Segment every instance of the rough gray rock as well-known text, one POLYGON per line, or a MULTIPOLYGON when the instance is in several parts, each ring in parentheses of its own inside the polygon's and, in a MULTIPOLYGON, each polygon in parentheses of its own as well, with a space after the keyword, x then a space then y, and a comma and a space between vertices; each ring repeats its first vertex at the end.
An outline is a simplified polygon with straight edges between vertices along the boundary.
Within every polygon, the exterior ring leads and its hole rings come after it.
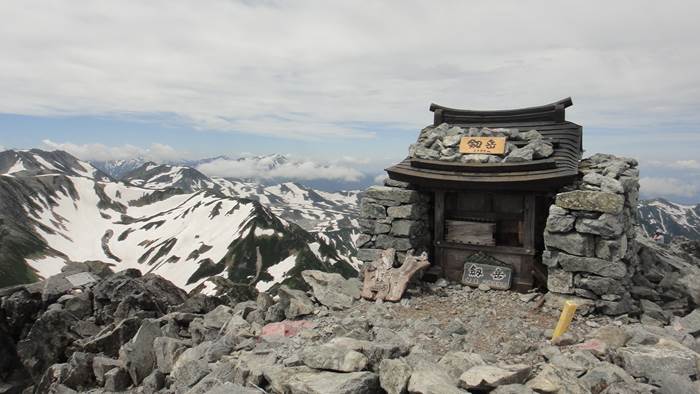
POLYGON ((176 386, 186 388, 194 385, 210 372, 208 364, 204 358, 206 352, 211 345, 209 342, 204 342, 194 347, 185 350, 175 362, 172 368, 170 376, 176 386))
POLYGON ((574 229, 574 224, 576 219, 573 215, 569 215, 568 211, 555 205, 551 205, 549 209, 549 215, 547 219, 546 226, 546 231, 557 233, 565 233, 570 231, 574 229))
POLYGON ((287 392, 291 394, 323 394, 327 393, 348 394, 372 394, 378 392, 379 388, 379 379, 376 374, 369 372, 359 372, 345 373, 329 372, 325 372, 301 373, 293 375, 286 383, 287 392))
POLYGON ((472 368, 472 367, 486 365, 486 363, 480 355, 476 353, 459 352, 455 351, 446 353, 439 361, 438 363, 455 381, 459 379, 462 373, 472 368))
POLYGON ((624 229, 624 220, 622 215, 613 215, 604 213, 598 219, 584 218, 579 218, 576 222, 576 231, 584 233, 599 235, 605 238, 610 239, 616 238, 620 236, 624 229))
POLYGON ((513 150, 505 157, 504 162, 521 162, 532 161, 535 153, 534 149, 528 145, 521 148, 517 148, 513 150))
POLYGON ((551 143, 543 141, 542 139, 536 139, 526 145, 529 148, 533 150, 533 159, 541 159, 546 158, 552 155, 554 151, 553 146, 551 143))
POLYGON ((465 391, 457 387, 456 382, 446 372, 439 369, 440 368, 436 366, 432 368, 421 368, 414 371, 409 380, 408 393, 425 394, 465 394, 465 391))
POLYGON ((105 390, 109 392, 120 392, 125 390, 129 387, 130 383, 130 377, 127 371, 123 369, 119 368, 115 368, 105 373, 104 378, 105 383, 104 386, 105 390))
POLYGON ((539 393, 554 393, 585 394, 591 393, 587 387, 580 382, 575 374, 564 369, 555 367, 550 364, 546 364, 542 369, 535 377, 527 382, 526 386, 539 393))
POLYGON ((604 192, 576 190, 557 194, 555 204, 562 208, 574 210, 581 210, 608 213, 616 215, 622 213, 624 205, 624 198, 617 194, 604 192))
POLYGON ((156 362, 156 358, 153 347, 153 342, 158 337, 163 335, 157 322, 147 319, 142 322, 141 326, 132 339, 121 347, 119 354, 119 359, 129 374, 134 384, 138 385, 144 378, 150 374, 155 367, 156 362))
POLYGON ((395 201, 402 204, 412 203, 420 200, 420 195, 417 191, 385 186, 370 186, 365 192, 366 197, 378 200, 384 200, 395 201))
POLYGON ((354 372, 364 370, 368 363, 368 359, 362 354, 353 350, 331 345, 316 346, 306 347, 302 352, 301 357, 305 365, 312 368, 342 372, 354 372))
POLYGON ((345 309, 351 307, 355 301, 360 298, 361 288, 361 283, 356 278, 350 279, 343 278, 340 274, 334 273, 330 273, 314 270, 307 270, 302 272, 302 278, 311 286, 314 296, 320 303, 333 309, 345 309))
POLYGON ((280 299, 280 304, 284 306, 285 316, 289 319, 294 319, 306 315, 312 314, 314 310, 313 302, 310 299, 303 291, 289 288, 285 285, 281 285, 278 292, 280 299))
POLYGON ((185 351, 189 344, 185 341, 167 337, 157 337, 153 342, 154 353, 156 357, 156 364, 159 371, 165 374, 169 374, 170 373, 175 362, 181 353, 185 351))
POLYGON ((545 242, 548 248, 549 247, 557 249, 573 255, 582 256, 593 256, 595 252, 595 246, 594 239, 592 236, 575 233, 562 234, 545 232, 544 235, 545 242))
POLYGON ((104 384, 104 377, 106 373, 114 368, 120 367, 122 365, 118 360, 106 357, 101 356, 97 356, 93 358, 92 369, 94 375, 97 383, 101 386, 104 384))
POLYGON ((560 253, 557 258, 558 262, 564 270, 572 272, 587 272, 606 277, 619 279, 624 278, 627 273, 626 265, 620 261, 608 261, 592 257, 586 257, 574 256, 563 253, 560 253))
POLYGON ((379 366, 379 375, 381 387, 389 394, 405 394, 407 390, 412 371, 411 367, 403 359, 383 359, 379 366))
POLYGON ((636 377, 652 378, 659 370, 662 365, 665 372, 688 376, 692 376, 698 374, 697 359, 697 353, 676 343, 663 340, 656 345, 641 345, 624 347, 617 350, 616 355, 616 363, 623 368, 630 374, 636 377))
POLYGON ((225 305, 219 305, 213 310, 205 314, 203 318, 203 323, 206 328, 219 329, 227 322, 229 321, 234 314, 233 309, 225 305))
POLYGON ((531 368, 526 365, 510 365, 502 367, 486 365, 478 365, 471 368, 462 374, 459 379, 459 386, 468 390, 481 390, 492 389, 498 386, 512 384, 518 384, 523 383, 530 373, 531 368))

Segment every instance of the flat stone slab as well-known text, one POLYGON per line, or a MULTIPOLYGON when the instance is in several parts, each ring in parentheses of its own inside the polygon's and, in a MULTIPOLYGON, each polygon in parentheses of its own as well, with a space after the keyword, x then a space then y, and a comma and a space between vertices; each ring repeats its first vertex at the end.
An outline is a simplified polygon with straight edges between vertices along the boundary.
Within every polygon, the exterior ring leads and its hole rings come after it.
POLYGON ((614 214, 618 214, 622 212, 624 205, 624 197, 617 194, 605 192, 575 190, 577 191, 566 192, 557 194, 555 204, 562 208, 574 210, 580 210, 600 212, 614 214))

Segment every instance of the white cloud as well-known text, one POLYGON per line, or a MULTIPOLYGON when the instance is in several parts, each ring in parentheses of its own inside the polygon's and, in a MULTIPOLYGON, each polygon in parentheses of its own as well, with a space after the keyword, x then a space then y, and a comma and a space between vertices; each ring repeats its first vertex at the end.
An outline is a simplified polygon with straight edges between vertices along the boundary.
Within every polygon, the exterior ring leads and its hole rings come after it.
POLYGON ((387 174, 383 173, 378 175, 374 178, 374 183, 377 184, 382 185, 387 178, 388 178, 387 174))
POLYGON ((82 144, 78 144, 67 142, 59 143, 45 138, 42 142, 42 148, 52 150, 63 150, 83 160, 92 160, 101 161, 127 159, 136 158, 140 157, 149 160, 160 162, 183 159, 186 153, 177 151, 170 146, 162 144, 156 143, 147 148, 142 148, 127 144, 120 146, 108 146, 100 143, 82 144))
POLYGON ((309 180, 321 179, 332 180, 357 181, 363 177, 362 173, 351 167, 335 164, 328 164, 305 160, 288 160, 281 162, 274 162, 275 156, 268 156, 261 158, 245 158, 240 160, 226 159, 219 159, 199 165, 197 169, 207 175, 212 176, 239 178, 278 179, 309 180))
POLYGON ((685 170, 700 170, 700 161, 693 159, 683 159, 679 160, 674 160, 666 161, 654 160, 648 161, 649 165, 662 168, 667 168, 685 170))
POLYGON ((700 186, 697 184, 675 178, 643 177, 640 180, 640 191, 643 195, 651 197, 696 197, 700 192, 700 186))
POLYGON ((571 95, 576 102, 569 117, 589 127, 614 126, 653 128, 670 121, 696 125, 700 120, 696 105, 700 100, 700 53, 697 49, 699 2, 669 2, 626 0, 611 2, 580 2, 557 8, 547 1, 444 1, 437 7, 431 2, 406 1, 342 2, 319 0, 292 2, 211 0, 204 8, 200 2, 167 0, 94 2, 71 0, 8 0, 0 2, 0 46, 3 58, 0 64, 0 107, 6 113, 34 115, 173 114, 199 128, 301 138, 369 138, 377 132, 367 125, 393 123, 416 130, 432 120, 426 109, 430 100, 453 107, 498 108, 537 105, 571 95))

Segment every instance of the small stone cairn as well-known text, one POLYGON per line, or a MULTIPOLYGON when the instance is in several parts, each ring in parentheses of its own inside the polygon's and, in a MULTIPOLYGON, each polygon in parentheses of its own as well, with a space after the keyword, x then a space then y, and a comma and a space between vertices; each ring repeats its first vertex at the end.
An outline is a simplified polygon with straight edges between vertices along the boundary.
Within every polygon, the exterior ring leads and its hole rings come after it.
POLYGON ((523 162, 547 158, 553 154, 553 147, 551 143, 546 141, 537 130, 530 130, 526 132, 521 132, 517 129, 511 128, 471 128, 467 129, 443 123, 437 126, 428 126, 421 131, 417 142, 409 147, 409 156, 413 158, 469 163, 523 162), (505 156, 486 154, 463 154, 459 152, 459 146, 461 139, 466 136, 471 137, 507 137, 505 156), (520 141, 527 142, 519 147, 512 141, 520 141))
POLYGON ((638 248, 635 240, 638 217, 637 209, 639 186, 639 173, 636 160, 601 154, 597 154, 580 162, 581 178, 572 186, 557 194, 554 204, 550 207, 544 235, 546 249, 543 255, 543 263, 548 266, 548 288, 550 292, 581 297, 581 303, 595 306, 602 313, 617 315, 632 312, 635 305, 628 292, 638 265, 638 248))
POLYGON ((379 258, 382 250, 396 249, 398 261, 404 261, 407 251, 417 255, 427 250, 431 241, 431 231, 430 194, 409 189, 409 184, 386 179, 385 186, 372 186, 366 190, 360 200, 360 217, 359 222, 362 233, 357 240, 358 252, 358 258, 364 262, 370 262, 379 258))

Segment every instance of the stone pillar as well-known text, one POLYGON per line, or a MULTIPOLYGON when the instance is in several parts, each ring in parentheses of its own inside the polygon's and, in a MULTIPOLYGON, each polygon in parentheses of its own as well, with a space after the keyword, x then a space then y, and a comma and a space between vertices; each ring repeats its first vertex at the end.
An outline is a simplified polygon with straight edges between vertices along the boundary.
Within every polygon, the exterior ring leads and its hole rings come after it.
POLYGON ((636 160, 598 154, 580 162, 581 177, 574 185, 557 194, 554 205, 550 206, 544 237, 546 249, 543 254, 543 262, 548 268, 548 288, 550 292, 585 298, 593 301, 599 311, 613 315, 628 313, 636 308, 629 294, 631 279, 637 270, 638 262, 635 237, 638 220, 637 206, 639 189, 639 173, 636 160))
POLYGON ((371 186, 360 196, 360 213, 359 224, 362 233, 357 240, 358 254, 358 259, 367 262, 375 260, 384 249, 393 248, 397 251, 397 258, 402 262, 407 252, 418 254, 429 250, 431 243, 431 225, 430 194, 411 189, 409 184, 387 179, 384 186, 371 186))

